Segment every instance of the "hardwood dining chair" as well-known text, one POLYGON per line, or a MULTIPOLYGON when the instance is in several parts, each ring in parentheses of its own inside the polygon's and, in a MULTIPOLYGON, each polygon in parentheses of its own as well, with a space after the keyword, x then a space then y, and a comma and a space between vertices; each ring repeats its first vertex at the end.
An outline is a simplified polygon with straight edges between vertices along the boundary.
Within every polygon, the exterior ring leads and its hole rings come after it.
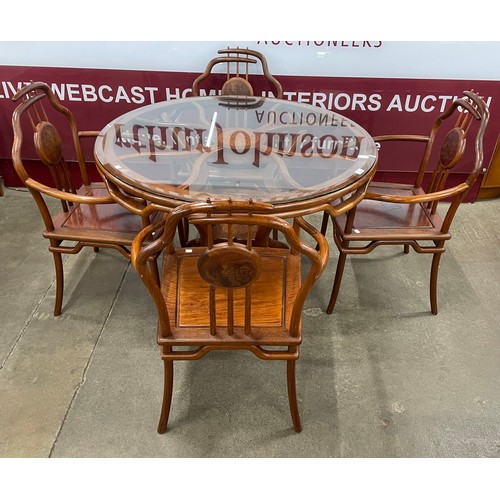
MULTIPOLYGON (((379 182, 371 182, 363 201, 350 211, 337 217, 324 214, 321 232, 325 235, 329 218, 333 223, 333 238, 340 252, 327 313, 332 314, 339 292, 347 255, 367 254, 381 245, 402 245, 406 254, 411 246, 417 253, 433 255, 430 276, 430 296, 431 312, 437 315, 437 284, 440 259, 445 250, 445 242, 451 238, 450 226, 461 203, 479 176, 483 162, 483 139, 489 117, 489 111, 482 98, 472 91, 463 91, 463 97, 456 100, 434 120, 429 135, 387 135, 374 137, 375 142, 400 141, 422 143, 425 147, 414 185, 379 182), (449 185, 449 175, 454 167, 463 173, 464 165, 469 167, 465 180, 449 185), (464 152, 470 148, 473 159, 469 162, 464 160, 464 152), (427 188, 422 187, 427 174, 427 188), (446 202, 438 211, 441 202, 446 202)), ((385 146, 380 149, 383 155, 385 146)))
POLYGON ((221 56, 212 59, 208 64, 203 74, 197 77, 192 86, 192 91, 194 96, 200 96, 200 84, 207 84, 207 79, 212 75, 211 83, 220 83, 220 77, 213 75, 212 71, 215 66, 222 64, 226 66, 225 80, 220 91, 222 95, 244 96, 254 96, 254 90, 251 80, 256 77, 249 73, 249 66, 260 63, 260 67, 262 74, 270 84, 274 97, 282 100, 283 94, 282 86, 279 81, 269 72, 267 60, 263 54, 255 50, 240 48, 228 48, 217 51, 221 56))
MULTIPOLYGON (((139 217, 116 203, 102 182, 90 182, 81 142, 83 138, 95 138, 99 132, 78 130, 76 120, 72 112, 62 105, 46 83, 34 82, 19 90, 12 99, 21 103, 13 111, 12 122, 14 137, 12 159, 16 172, 35 200, 45 225, 42 235, 49 240, 49 249, 53 256, 56 274, 56 295, 54 315, 60 315, 63 301, 64 277, 62 254, 77 254, 85 247, 93 247, 95 251, 102 247, 115 249, 128 259, 130 255, 130 248, 135 235, 153 221, 148 217, 139 217), (57 214, 44 197, 59 199, 62 209, 57 214), (76 158, 77 168, 72 170, 64 157, 76 158), (36 158, 35 163, 27 167, 25 158, 36 158), (45 177, 52 178, 53 187, 46 184, 45 177), (64 143, 62 137, 70 137, 64 143)), ((129 198, 130 204, 141 208, 145 202, 129 198)), ((151 262, 153 273, 157 275, 156 262, 151 262)))
POLYGON ((179 360, 198 360, 213 350, 249 350, 262 360, 286 360, 289 404, 295 431, 301 432, 295 385, 295 366, 302 338, 301 314, 305 299, 326 265, 328 257, 327 241, 320 232, 300 217, 296 218, 293 226, 284 220, 269 214, 270 205, 250 202, 208 201, 178 206, 167 216, 161 237, 144 246, 145 238, 162 227, 161 221, 140 232, 132 246, 132 263, 154 300, 158 314, 157 341, 161 348, 161 356, 164 362, 164 393, 158 433, 166 433, 172 397, 173 379, 173 362, 179 360), (183 218, 198 227, 205 226, 209 242, 205 247, 184 248, 174 246, 174 237, 178 223, 183 218), (279 230, 291 249, 252 246, 252 226, 279 230), (155 258, 164 250, 161 288, 146 265, 148 259, 155 258), (214 229, 221 224, 228 226, 228 239, 219 243, 213 243, 214 229), (298 234, 301 230, 310 235, 318 246, 318 250, 299 240, 298 234), (247 241, 238 243, 232 237, 241 226, 248 231, 247 241), (301 279, 301 256, 311 263, 301 279))
MULTIPOLYGON (((254 96, 254 89, 251 83, 251 76, 249 72, 249 65, 256 65, 260 63, 260 67, 262 74, 269 83, 275 98, 283 99, 283 94, 282 85, 269 71, 267 60, 261 52, 249 49, 241 48, 232 48, 222 49, 217 52, 222 55, 210 60, 204 72, 196 78, 192 86, 192 91, 194 96, 200 96, 200 84, 206 85, 208 80, 212 74, 211 83, 220 83, 220 78, 225 79, 222 85, 221 91, 221 95, 226 96, 254 96), (219 76, 212 73, 214 67, 221 64, 225 66, 226 70, 224 75, 219 76)), ((188 226, 182 222, 179 228, 179 234, 185 242, 189 240, 188 226)), ((277 242, 277 233, 273 230, 273 241, 277 242)), ((221 236, 225 230, 221 227, 221 236)))

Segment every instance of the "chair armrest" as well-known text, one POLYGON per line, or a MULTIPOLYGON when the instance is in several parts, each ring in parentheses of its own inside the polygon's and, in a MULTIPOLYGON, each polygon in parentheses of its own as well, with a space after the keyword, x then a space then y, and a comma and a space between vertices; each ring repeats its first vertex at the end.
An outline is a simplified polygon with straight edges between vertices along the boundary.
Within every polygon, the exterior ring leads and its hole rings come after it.
POLYGON ((373 139, 375 142, 394 141, 405 141, 424 142, 428 142, 431 137, 420 135, 413 135, 386 135, 374 136, 373 139))
POLYGON ((303 242, 297 238, 297 244, 302 247, 311 260, 315 262, 319 265, 319 272, 317 277, 321 275, 327 264, 329 256, 329 247, 325 236, 315 227, 301 217, 296 217, 295 222, 298 226, 310 235, 314 239, 317 244, 317 250, 314 250, 303 242))
POLYGON ((28 177, 25 182, 26 186, 37 191, 58 199, 67 201, 69 202, 87 204, 114 204, 115 202, 111 196, 84 196, 58 190, 58 189, 49 187, 28 177))
POLYGON ((131 196, 118 189, 118 187, 116 186, 106 178, 103 178, 105 184, 109 192, 111 197, 115 200, 115 202, 121 205, 125 208, 133 213, 142 217, 146 217, 156 210, 153 205, 149 205, 142 199, 131 196))
POLYGON ((148 260, 156 261, 157 258, 166 246, 166 241, 164 237, 164 232, 165 220, 163 217, 144 228, 137 234, 132 243, 130 257, 133 266, 142 281, 151 294, 156 306, 159 318, 158 335, 170 335, 169 316, 166 304, 159 286, 158 277, 154 276, 150 268, 147 264, 148 260), (152 242, 145 244, 149 237, 155 238, 152 242))
POLYGON ((78 131, 78 137, 83 138, 94 138, 98 136, 100 132, 96 131, 78 131))
POLYGON ((165 225, 165 220, 163 216, 141 230, 134 239, 131 248, 131 261, 135 269, 137 270, 141 269, 141 266, 145 266, 149 258, 153 255, 160 253, 166 246, 163 236, 163 229, 165 225), (144 245, 147 239, 154 235, 156 237, 146 245, 144 245))
POLYGON ((392 203, 405 204, 425 203, 445 199, 467 191, 470 187, 465 183, 443 190, 435 192, 416 195, 399 195, 383 194, 368 191, 365 196, 365 200, 372 200, 392 203))

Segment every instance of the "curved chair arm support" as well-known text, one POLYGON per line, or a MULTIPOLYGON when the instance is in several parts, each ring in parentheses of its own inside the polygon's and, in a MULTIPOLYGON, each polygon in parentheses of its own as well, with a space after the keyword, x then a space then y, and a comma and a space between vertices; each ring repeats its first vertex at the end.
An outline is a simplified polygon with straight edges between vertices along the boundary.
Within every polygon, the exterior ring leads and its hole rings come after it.
POLYGON ((148 260, 149 257, 160 252, 165 248, 166 244, 164 239, 161 235, 161 230, 165 223, 164 219, 161 218, 150 224, 141 230, 134 239, 131 249, 131 260, 134 267, 139 266, 144 266, 148 260), (149 236, 157 234, 158 233, 159 237, 148 244, 149 245, 143 246, 146 240, 149 236))
POLYGON ((367 190, 369 186, 368 182, 362 186, 348 198, 340 203, 336 206, 332 206, 332 211, 335 211, 337 216, 348 211, 355 207, 361 201, 365 198, 367 190))
POLYGON ((101 132, 97 131, 78 131, 78 137, 83 138, 96 138, 99 134, 101 132))
POLYGON ((59 189, 52 188, 38 182, 31 178, 24 180, 27 187, 43 193, 49 196, 62 200, 75 203, 90 204, 114 204, 115 200, 110 196, 89 196, 79 195, 58 190, 59 189))
POLYGON ((132 243, 130 258, 133 266, 146 287, 152 295, 158 313, 159 321, 159 328, 158 333, 159 337, 170 336, 170 325, 168 311, 158 283, 147 264, 148 260, 151 256, 157 256, 162 252, 166 245, 161 230, 165 223, 162 218, 149 225, 139 232, 132 243), (147 245, 143 246, 147 237, 154 236, 158 231, 159 237, 147 245))
POLYGON ((466 183, 462 183, 451 188, 435 192, 427 193, 427 194, 403 196, 375 193, 373 192, 366 192, 365 199, 369 200, 384 201, 382 202, 405 204, 426 203, 444 199, 464 193, 469 189, 469 185, 466 183))
POLYGON ((363 183, 358 186, 356 190, 351 193, 347 198, 343 200, 339 203, 334 205, 331 203, 329 203, 323 207, 323 211, 328 213, 331 217, 335 217, 351 210, 357 206, 365 197, 371 180, 373 178, 374 172, 370 176, 365 179, 363 183))
MULTIPOLYGON (((319 251, 315 250, 308 245, 298 240, 298 235, 294 235, 304 254, 310 259, 311 263, 310 269, 302 283, 300 288, 299 293, 293 306, 289 327, 290 335, 295 336, 299 330, 301 322, 302 312, 304 306, 305 300, 314 284, 321 275, 326 267, 328 260, 329 252, 327 240, 323 234, 301 217, 294 218, 294 223, 304 230, 313 237, 317 244, 319 251)), ((285 232, 285 236, 288 242, 288 238, 285 232)))
POLYGON ((402 134, 396 134, 392 135, 388 134, 386 135, 374 136, 373 139, 375 142, 396 141, 405 141, 424 142, 428 142, 431 138, 428 136, 409 134, 404 135, 402 134))
POLYGON ((146 217, 154 210, 146 210, 147 208, 146 202, 144 200, 133 197, 124 193, 117 188, 114 184, 104 177, 104 182, 113 200, 117 203, 124 207, 131 212, 142 217, 146 217))
POLYGON ((293 220, 299 225, 300 228, 304 230, 316 241, 318 250, 313 251, 316 253, 319 251, 319 255, 318 262, 321 266, 320 273, 316 278, 320 276, 327 264, 329 256, 329 246, 327 241, 324 235, 315 227, 301 217, 298 217, 293 220))

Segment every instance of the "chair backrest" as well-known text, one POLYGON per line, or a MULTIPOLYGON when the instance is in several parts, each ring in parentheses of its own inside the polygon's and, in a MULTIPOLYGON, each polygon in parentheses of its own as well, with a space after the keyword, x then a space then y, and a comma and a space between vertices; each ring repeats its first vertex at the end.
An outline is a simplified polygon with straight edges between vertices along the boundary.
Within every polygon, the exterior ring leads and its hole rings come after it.
POLYGON ((473 91, 463 91, 463 97, 457 99, 441 114, 434 121, 429 135, 386 135, 374 137, 374 141, 398 141, 422 143, 426 144, 417 174, 412 195, 398 195, 381 192, 382 186, 375 183, 370 186, 365 198, 370 200, 389 201, 395 203, 411 204, 419 203, 431 217, 436 214, 440 201, 450 202, 441 228, 441 233, 447 233, 457 210, 478 178, 483 164, 483 139, 489 119, 489 110, 482 98, 473 91), (467 178, 450 185, 449 178, 452 169, 456 169, 458 179, 467 178), (424 190, 424 180, 426 185, 424 190))
POLYGON ((74 115, 60 103, 48 85, 42 82, 33 82, 19 90, 13 98, 14 102, 21 101, 13 112, 12 121, 14 136, 12 151, 13 165, 18 175, 34 196, 48 229, 52 229, 50 212, 40 192, 60 199, 63 210, 67 212, 71 203, 68 199, 76 195, 78 189, 82 184, 86 186, 90 185, 80 138, 85 137, 95 137, 97 132, 79 132, 74 115), (79 170, 72 176, 64 155, 69 155, 77 161, 79 170), (45 166, 49 171, 54 186, 47 186, 43 180, 49 176, 39 170, 45 166), (25 164, 25 158, 36 160, 28 170, 25 164), (64 142, 61 137, 72 137, 64 142), (35 179, 27 171, 33 172, 35 179), (79 180, 74 178, 80 176, 79 180))
MULTIPOLYGON (((262 271, 260 252, 262 248, 253 247, 253 228, 265 227, 268 231, 276 230, 284 236, 290 249, 265 249, 270 252, 290 253, 296 257, 303 255, 310 260, 311 265, 302 283, 291 312, 287 326, 291 337, 298 335, 302 310, 306 297, 314 283, 321 274, 328 260, 328 244, 320 232, 300 217, 296 218, 293 226, 284 220, 268 213, 271 207, 267 204, 247 202, 216 201, 203 203, 183 204, 168 214, 164 223, 156 223, 155 227, 150 226, 141 232, 134 241, 131 258, 132 262, 154 299, 158 311, 162 336, 167 337, 172 333, 166 304, 156 281, 149 271, 147 265, 148 258, 156 256, 165 249, 170 254, 175 253, 174 238, 178 223, 183 219, 199 228, 205 227, 208 243, 202 250, 197 262, 198 275, 209 285, 210 328, 213 333, 220 324, 216 324, 220 315, 215 306, 215 296, 222 288, 227 294, 227 307, 223 325, 230 335, 235 326, 234 319, 235 289, 244 289, 244 332, 248 334, 252 330, 251 317, 251 306, 252 286, 262 271), (227 240, 215 244, 213 236, 217 231, 217 225, 223 225, 227 230, 227 240), (312 237, 314 245, 310 246, 299 239, 300 228, 312 237), (144 239, 151 233, 161 235, 154 241, 143 247, 144 239), (241 231, 246 231, 247 237, 244 243, 241 239, 241 231), (234 241, 235 234, 240 234, 239 242, 234 241)), ((242 299, 240 294, 238 298, 240 306, 242 299)), ((197 247, 194 251, 201 252, 197 247)))
POLYGON ((250 81, 249 66, 257 64, 260 62, 262 73, 271 85, 274 96, 280 100, 283 96, 282 87, 278 80, 270 74, 265 56, 261 53, 254 50, 238 48, 219 49, 218 53, 223 55, 210 60, 203 74, 197 77, 194 82, 192 88, 193 95, 200 96, 200 84, 206 80, 211 75, 213 67, 219 64, 224 64, 226 68, 225 82, 222 86, 221 95, 248 96, 254 96, 254 90, 250 81))
MULTIPOLYGON (((480 173, 483 161, 483 138, 489 118, 489 110, 482 98, 472 91, 464 91, 464 96, 454 101, 447 110, 437 117, 432 126, 428 142, 418 172, 415 184, 417 188, 421 187, 425 176, 429 172, 431 158, 437 157, 426 192, 431 193, 444 191, 446 182, 451 171, 460 164, 465 152, 468 138, 474 141, 473 145, 474 151, 472 169, 460 189, 460 201, 464 198, 468 191, 474 184, 480 173)), ((438 205, 438 200, 430 203, 431 213, 435 213, 438 205)))

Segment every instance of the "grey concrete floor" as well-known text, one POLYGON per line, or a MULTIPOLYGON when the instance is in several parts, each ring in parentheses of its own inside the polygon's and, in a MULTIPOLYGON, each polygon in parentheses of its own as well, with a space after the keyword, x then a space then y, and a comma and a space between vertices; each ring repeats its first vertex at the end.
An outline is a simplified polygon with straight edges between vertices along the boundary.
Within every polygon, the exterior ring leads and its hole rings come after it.
POLYGON ((500 199, 464 204, 457 214, 452 238, 441 261, 438 316, 430 315, 428 292, 430 257, 388 248, 349 259, 336 311, 330 316, 324 314, 338 252, 332 248, 329 266, 310 294, 304 313, 304 338, 297 370, 297 386, 303 429, 299 435, 292 430, 287 400, 284 362, 263 362, 249 353, 233 352, 212 353, 198 362, 177 362, 169 433, 160 436, 155 432, 161 403, 162 365, 155 339, 156 316, 152 301, 130 264, 117 253, 104 249, 95 254, 90 248, 66 259, 64 313, 57 318, 52 315, 55 293, 53 260, 41 235, 42 223, 30 193, 8 189, 0 202, 0 457, 500 457, 500 199))

